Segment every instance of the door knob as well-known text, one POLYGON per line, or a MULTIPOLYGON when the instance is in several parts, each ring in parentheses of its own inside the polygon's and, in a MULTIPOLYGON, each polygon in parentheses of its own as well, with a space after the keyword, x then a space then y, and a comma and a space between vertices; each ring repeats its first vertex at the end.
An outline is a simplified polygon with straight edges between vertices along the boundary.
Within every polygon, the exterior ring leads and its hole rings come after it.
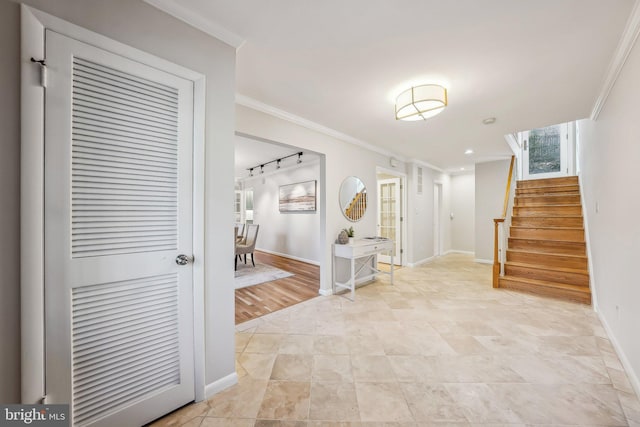
POLYGON ((186 255, 182 254, 181 254, 177 256, 175 260, 176 264, 183 266, 193 262, 194 261, 194 257, 192 256, 190 257, 186 255))

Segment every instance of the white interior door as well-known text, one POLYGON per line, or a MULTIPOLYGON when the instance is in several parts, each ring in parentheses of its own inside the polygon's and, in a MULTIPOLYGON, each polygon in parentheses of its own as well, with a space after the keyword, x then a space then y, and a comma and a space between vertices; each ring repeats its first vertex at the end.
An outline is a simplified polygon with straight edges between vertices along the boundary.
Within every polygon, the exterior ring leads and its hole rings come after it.
MULTIPOLYGON (((400 178, 385 179, 378 180, 378 195, 379 199, 378 208, 378 236, 384 237, 390 239, 394 242, 394 265, 401 265, 401 258, 400 254, 401 242, 400 240, 401 236, 401 213, 400 178)), ((391 258, 389 253, 378 254, 378 260, 385 263, 391 263, 391 258)))
POLYGON ((532 179, 555 178, 569 175, 568 160, 568 141, 569 135, 568 124, 555 125, 544 128, 523 132, 523 179, 527 180, 532 179))
POLYGON ((139 426, 194 399, 192 264, 177 266, 176 257, 180 254, 192 255, 193 82, 46 30, 46 57, 49 77, 45 100, 45 292, 46 390, 48 403, 71 403, 73 425, 118 426, 139 426))

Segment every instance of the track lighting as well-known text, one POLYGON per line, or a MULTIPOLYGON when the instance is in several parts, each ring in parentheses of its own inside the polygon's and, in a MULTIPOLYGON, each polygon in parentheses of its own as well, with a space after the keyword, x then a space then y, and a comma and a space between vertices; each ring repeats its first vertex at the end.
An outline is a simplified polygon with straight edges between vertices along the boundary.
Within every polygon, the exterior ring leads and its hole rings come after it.
POLYGON ((260 174, 264 174, 264 167, 272 163, 276 163, 276 169, 280 169, 282 166, 282 161, 291 157, 297 156, 297 164, 302 163, 302 159, 303 151, 286 156, 261 164, 255 166, 247 169, 249 172, 249 177, 254 177, 254 169, 260 168, 260 174))

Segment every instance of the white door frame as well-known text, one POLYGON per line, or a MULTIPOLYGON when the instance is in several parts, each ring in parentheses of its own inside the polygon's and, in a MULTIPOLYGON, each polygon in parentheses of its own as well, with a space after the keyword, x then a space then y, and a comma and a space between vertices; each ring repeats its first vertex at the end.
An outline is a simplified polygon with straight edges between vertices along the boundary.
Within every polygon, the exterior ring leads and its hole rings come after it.
MULTIPOLYGON (((377 190, 377 174, 388 174, 400 178, 400 182, 401 186, 400 193, 402 201, 401 204, 401 215, 402 219, 401 226, 401 243, 400 247, 401 251, 400 262, 400 266, 406 266, 407 262, 407 252, 406 248, 407 232, 407 174, 383 167, 377 165, 376 170, 376 192, 377 190)), ((378 209, 377 205, 379 200, 379 195, 376 193, 376 210, 378 209)))
POLYGON ((31 57, 37 60, 45 59, 44 32, 48 29, 139 62, 161 69, 194 82, 193 213, 193 252, 195 260, 193 268, 194 363, 195 401, 205 399, 204 306, 204 167, 205 79, 203 75, 65 21, 22 4, 21 9, 21 253, 21 323, 22 403, 41 403, 45 394, 44 263, 44 90, 41 84, 41 67, 31 61, 31 57))
POLYGON ((561 161, 560 172, 544 173, 529 175, 529 135, 531 131, 525 131, 521 132, 521 138, 523 142, 521 145, 522 169, 522 179, 527 180, 554 178, 567 176, 573 173, 574 167, 573 168, 574 161, 571 147, 575 146, 572 140, 575 140, 575 134, 573 130, 575 126, 571 126, 571 123, 562 123, 555 126, 560 126, 561 130, 560 155, 561 161))
POLYGON ((434 182, 434 198, 433 202, 434 204, 433 221, 434 257, 438 257, 443 255, 443 227, 442 220, 443 186, 443 182, 434 182), (437 200, 435 195, 437 188, 437 200))

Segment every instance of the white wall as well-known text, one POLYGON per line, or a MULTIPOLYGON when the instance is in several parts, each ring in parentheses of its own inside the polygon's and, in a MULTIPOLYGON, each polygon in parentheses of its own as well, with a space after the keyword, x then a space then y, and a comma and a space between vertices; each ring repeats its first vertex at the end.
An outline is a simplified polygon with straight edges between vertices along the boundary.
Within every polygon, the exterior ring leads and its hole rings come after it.
MULTIPOLYGON (((26 4, 88 29, 206 75, 205 164, 206 169, 205 256, 205 340, 206 368, 205 383, 210 384, 235 372, 233 267, 229 255, 233 250, 233 237, 229 231, 233 225, 233 187, 235 72, 235 49, 179 21, 140 1, 124 0, 24 0, 26 4)), ((0 316, 2 350, 0 362, 0 403, 16 402, 20 395, 20 387, 16 382, 21 368, 15 356, 19 349, 19 285, 18 276, 19 262, 16 255, 19 251, 17 208, 20 204, 19 193, 19 157, 20 143, 17 131, 19 103, 16 91, 20 83, 19 65, 19 3, 6 1, 0 2, 0 25, 3 60, 0 64, 0 86, 2 90, 2 119, 11 119, 11 124, 2 127, 2 151, 0 169, 3 178, 0 226, 2 231, 0 265, 2 288, 0 316)), ((27 396, 26 400, 33 401, 37 396, 27 396)))
POLYGON ((599 313, 613 341, 621 353, 621 358, 636 390, 640 395, 640 309, 640 289, 637 264, 640 258, 640 227, 638 217, 640 206, 637 166, 640 162, 640 77, 640 46, 637 42, 630 55, 597 120, 583 120, 578 123, 580 152, 578 157, 583 193, 584 206, 592 266, 591 277, 592 288, 599 313))
POLYGON ((451 250, 451 227, 449 216, 451 206, 450 197, 450 176, 421 164, 411 164, 409 168, 409 186, 407 202, 408 206, 408 220, 409 228, 407 241, 409 250, 408 265, 416 265, 430 261, 434 255, 434 183, 442 183, 442 204, 441 208, 442 214, 441 222, 442 232, 442 247, 444 252, 451 250), (417 192, 417 167, 422 167, 423 192, 420 196, 417 192))
MULTIPOLYGON (((331 286, 331 246, 341 229, 353 226, 357 238, 376 234, 377 227, 377 189, 376 166, 388 167, 390 157, 353 144, 347 143, 327 135, 242 105, 237 105, 236 114, 236 129, 241 134, 307 149, 325 155, 320 164, 320 182, 325 182, 326 191, 320 193, 320 218, 321 228, 320 257, 323 262, 320 275, 321 293, 329 293, 331 286), (339 189, 344 178, 351 175, 359 177, 365 184, 370 203, 364 216, 359 222, 352 223, 343 216, 339 204, 339 189), (322 227, 326 218, 326 230, 322 227)), ((404 163, 400 162, 396 169, 400 172, 406 172, 404 163)))
POLYGON ((244 188, 252 188, 254 200, 254 223, 260 225, 257 243, 257 249, 280 254, 304 261, 318 264, 321 260, 320 241, 320 203, 317 197, 316 212, 279 212, 279 186, 312 180, 317 181, 316 191, 319 195, 323 190, 320 181, 320 164, 318 160, 311 164, 303 162, 299 167, 290 168, 279 172, 244 180, 243 184, 244 188))
POLYGON ((452 219, 447 218, 451 225, 451 250, 467 252, 475 252, 475 247, 474 240, 475 234, 474 230, 475 226, 475 177, 473 173, 454 175, 451 178, 451 188, 450 190, 452 219))
POLYGON ((504 196, 509 170, 510 160, 500 160, 483 163, 477 163, 475 166, 475 256, 476 260, 488 261, 493 262, 494 238, 494 224, 493 219, 501 217, 504 203, 504 196))

